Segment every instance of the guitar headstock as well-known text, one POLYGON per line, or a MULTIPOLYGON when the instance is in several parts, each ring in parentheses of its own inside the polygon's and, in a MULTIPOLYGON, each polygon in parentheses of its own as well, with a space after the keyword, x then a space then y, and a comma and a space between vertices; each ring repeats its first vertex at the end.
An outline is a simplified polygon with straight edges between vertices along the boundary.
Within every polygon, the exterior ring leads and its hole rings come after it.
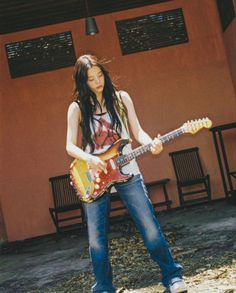
POLYGON ((185 123, 184 123, 182 127, 185 133, 189 133, 194 134, 196 133, 203 128, 210 128, 212 125, 212 121, 208 118, 202 118, 204 119, 199 119, 188 121, 185 123))

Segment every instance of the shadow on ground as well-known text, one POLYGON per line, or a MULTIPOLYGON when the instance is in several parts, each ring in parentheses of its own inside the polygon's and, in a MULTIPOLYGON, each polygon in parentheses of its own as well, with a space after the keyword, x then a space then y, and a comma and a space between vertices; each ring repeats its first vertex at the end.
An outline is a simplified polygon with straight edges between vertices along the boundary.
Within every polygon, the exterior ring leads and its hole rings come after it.
MULTIPOLYGON (((216 201, 209 204, 159 213, 158 217, 175 259, 184 266, 185 280, 189 287, 189 292, 216 293, 231 293, 236 292, 236 206, 223 201, 216 201)), ((90 288, 94 281, 89 260, 87 237, 86 233, 75 231, 59 236, 54 235, 10 244, 2 244, 0 248, 0 292, 9 293, 27 292, 31 293, 41 292, 45 293, 50 292, 90 292, 90 288)), ((125 288, 127 292, 150 292, 166 292, 161 283, 161 278, 159 269, 149 257, 143 243, 131 221, 117 225, 111 225, 109 234, 110 242, 111 259, 114 275, 114 284, 119 288, 125 288)))

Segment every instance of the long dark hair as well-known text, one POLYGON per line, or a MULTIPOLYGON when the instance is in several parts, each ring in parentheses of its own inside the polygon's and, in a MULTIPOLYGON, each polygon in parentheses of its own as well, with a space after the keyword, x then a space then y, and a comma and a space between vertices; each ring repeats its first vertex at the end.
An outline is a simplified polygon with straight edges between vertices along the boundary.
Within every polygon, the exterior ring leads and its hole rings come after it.
POLYGON ((74 80, 74 86, 73 97, 79 104, 82 116, 82 119, 80 124, 82 131, 82 148, 85 149, 86 145, 89 145, 91 149, 91 152, 93 152, 95 147, 94 142, 92 138, 92 134, 90 125, 94 126, 94 120, 93 115, 98 107, 102 107, 97 100, 96 95, 92 92, 87 84, 88 76, 87 74, 88 70, 94 66, 98 66, 101 70, 104 76, 105 83, 103 93, 104 98, 106 107, 112 121, 112 129, 115 129, 117 133, 121 134, 121 123, 119 118, 117 114, 116 108, 118 104, 116 92, 116 88, 112 82, 109 75, 108 71, 103 67, 104 61, 99 61, 97 57, 90 55, 81 55, 77 60, 75 65, 73 78, 74 80))

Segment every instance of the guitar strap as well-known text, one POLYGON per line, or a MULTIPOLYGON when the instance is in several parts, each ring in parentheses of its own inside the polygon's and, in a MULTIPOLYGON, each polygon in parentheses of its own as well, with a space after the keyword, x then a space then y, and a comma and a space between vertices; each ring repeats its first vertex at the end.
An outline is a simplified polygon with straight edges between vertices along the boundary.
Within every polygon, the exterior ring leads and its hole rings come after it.
POLYGON ((117 99, 116 102, 117 103, 116 107, 119 115, 124 125, 129 136, 130 138, 130 133, 128 125, 127 109, 122 100, 121 95, 120 97, 120 92, 116 92, 117 99))

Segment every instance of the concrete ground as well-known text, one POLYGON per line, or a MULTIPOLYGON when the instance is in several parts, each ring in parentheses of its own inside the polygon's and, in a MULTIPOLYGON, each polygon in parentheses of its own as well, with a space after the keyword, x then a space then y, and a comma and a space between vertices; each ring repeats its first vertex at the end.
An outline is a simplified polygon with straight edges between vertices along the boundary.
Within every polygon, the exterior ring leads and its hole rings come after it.
MULTIPOLYGON (((159 213, 158 217, 175 259, 183 265, 185 273, 184 277, 190 292, 215 293, 231 293, 236 292, 236 206, 225 201, 216 201, 207 204, 159 213)), ((87 235, 78 231, 73 231, 59 236, 53 235, 10 244, 0 244, 0 292, 8 293, 59 292, 90 292, 90 288, 94 281, 89 260, 88 250, 87 235)), ((159 269, 154 262, 150 260, 145 248, 132 222, 127 222, 116 225, 112 225, 110 233, 110 247, 114 276, 114 284, 119 288, 124 288, 124 292, 143 293, 166 292, 161 283, 161 277, 159 269)))

